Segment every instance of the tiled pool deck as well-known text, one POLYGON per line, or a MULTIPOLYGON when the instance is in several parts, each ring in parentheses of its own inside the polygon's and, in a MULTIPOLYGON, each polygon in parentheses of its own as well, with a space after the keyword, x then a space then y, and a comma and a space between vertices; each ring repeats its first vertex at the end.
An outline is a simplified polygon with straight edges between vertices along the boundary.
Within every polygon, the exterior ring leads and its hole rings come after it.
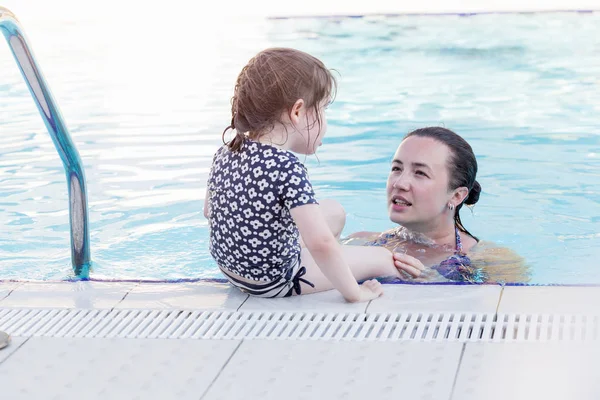
MULTIPOLYGON (((597 399, 600 395, 600 342, 526 342, 392 341, 185 339, 96 338, 32 335, 13 338, 12 344, 0 353, 0 386, 3 399, 172 399, 363 399, 367 396, 379 399, 597 399)), ((385 285, 385 296, 368 303, 347 304, 336 291, 276 300, 250 298, 227 284, 211 283, 167 283, 75 282, 38 283, 30 282, 2 282, 0 286, 0 315, 17 309, 198 310, 239 312, 280 311, 331 313, 363 313, 367 316, 387 312, 462 312, 504 314, 516 313, 525 314, 599 315, 600 287, 525 287, 430 285, 385 285)))

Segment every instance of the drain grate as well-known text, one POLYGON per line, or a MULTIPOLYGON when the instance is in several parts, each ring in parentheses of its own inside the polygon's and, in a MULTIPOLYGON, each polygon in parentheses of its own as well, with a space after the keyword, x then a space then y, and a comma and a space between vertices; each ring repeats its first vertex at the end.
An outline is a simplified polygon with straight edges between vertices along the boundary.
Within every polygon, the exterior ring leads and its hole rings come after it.
POLYGON ((600 322, 599 316, 543 314, 539 315, 476 313, 434 313, 426 312, 380 313, 333 313, 250 311, 148 310, 137 309, 125 310, 47 309, 0 309, 0 329, 8 332, 14 336, 80 337, 91 338, 160 338, 231 339, 365 340, 388 341, 400 340, 425 341, 482 341, 487 342, 528 341, 597 341, 600 322))

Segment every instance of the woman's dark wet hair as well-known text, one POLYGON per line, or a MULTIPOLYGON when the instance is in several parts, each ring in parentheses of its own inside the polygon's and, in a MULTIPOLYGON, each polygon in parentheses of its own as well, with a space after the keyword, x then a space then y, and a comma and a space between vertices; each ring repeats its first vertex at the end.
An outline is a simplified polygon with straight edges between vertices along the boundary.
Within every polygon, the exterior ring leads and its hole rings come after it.
POLYGON ((481 186, 476 180, 476 176, 478 168, 476 158, 472 149, 468 142, 454 132, 448 129, 440 127, 426 127, 410 132, 403 139, 414 136, 431 138, 446 145, 450 151, 450 156, 448 161, 449 175, 449 190, 453 190, 460 187, 467 187, 469 191, 467 196, 464 201, 455 208, 454 220, 458 229, 479 241, 479 239, 470 233, 463 225, 461 221, 459 212, 463 204, 470 206, 476 204, 480 196, 481 190, 481 186))
POLYGON ((320 60, 309 54, 292 48, 270 48, 262 51, 252 58, 242 70, 238 76, 231 102, 231 110, 232 118, 230 124, 223 133, 224 143, 227 130, 232 129, 236 130, 236 135, 227 145, 233 151, 240 151, 245 137, 256 139, 271 130, 280 119, 281 115, 284 111, 290 111, 298 99, 303 99, 307 108, 312 108, 316 116, 316 122, 321 126, 319 107, 324 100, 330 102, 334 98, 337 86, 335 78, 320 60))

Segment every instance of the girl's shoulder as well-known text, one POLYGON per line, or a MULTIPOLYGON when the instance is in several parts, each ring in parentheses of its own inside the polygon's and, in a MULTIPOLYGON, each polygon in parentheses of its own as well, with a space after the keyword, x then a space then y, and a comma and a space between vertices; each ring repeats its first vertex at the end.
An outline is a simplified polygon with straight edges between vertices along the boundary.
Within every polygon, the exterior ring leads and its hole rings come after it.
POLYGON ((258 142, 250 139, 246 139, 242 147, 241 152, 246 154, 251 157, 255 157, 257 156, 265 160, 273 159, 279 163, 277 164, 284 163, 302 164, 301 162, 295 154, 287 150, 279 148, 267 143, 258 142))
POLYGON ((230 150, 228 146, 228 144, 222 144, 214 153, 213 158, 213 162, 222 157, 224 153, 230 152, 230 150))
POLYGON ((253 142, 255 141, 247 141, 251 144, 251 148, 255 151, 259 151, 264 155, 268 157, 275 157, 281 160, 288 160, 299 161, 298 157, 290 151, 276 147, 267 143, 253 142))

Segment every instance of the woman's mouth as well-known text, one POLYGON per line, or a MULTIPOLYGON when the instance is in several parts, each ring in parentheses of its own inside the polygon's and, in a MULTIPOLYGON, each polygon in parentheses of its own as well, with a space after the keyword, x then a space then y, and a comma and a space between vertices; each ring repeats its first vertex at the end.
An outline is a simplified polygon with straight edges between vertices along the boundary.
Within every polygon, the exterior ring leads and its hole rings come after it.
POLYGON ((413 204, 406 199, 400 196, 396 196, 394 197, 393 197, 391 202, 392 204, 392 208, 397 211, 401 211, 406 209, 411 206, 413 204))

